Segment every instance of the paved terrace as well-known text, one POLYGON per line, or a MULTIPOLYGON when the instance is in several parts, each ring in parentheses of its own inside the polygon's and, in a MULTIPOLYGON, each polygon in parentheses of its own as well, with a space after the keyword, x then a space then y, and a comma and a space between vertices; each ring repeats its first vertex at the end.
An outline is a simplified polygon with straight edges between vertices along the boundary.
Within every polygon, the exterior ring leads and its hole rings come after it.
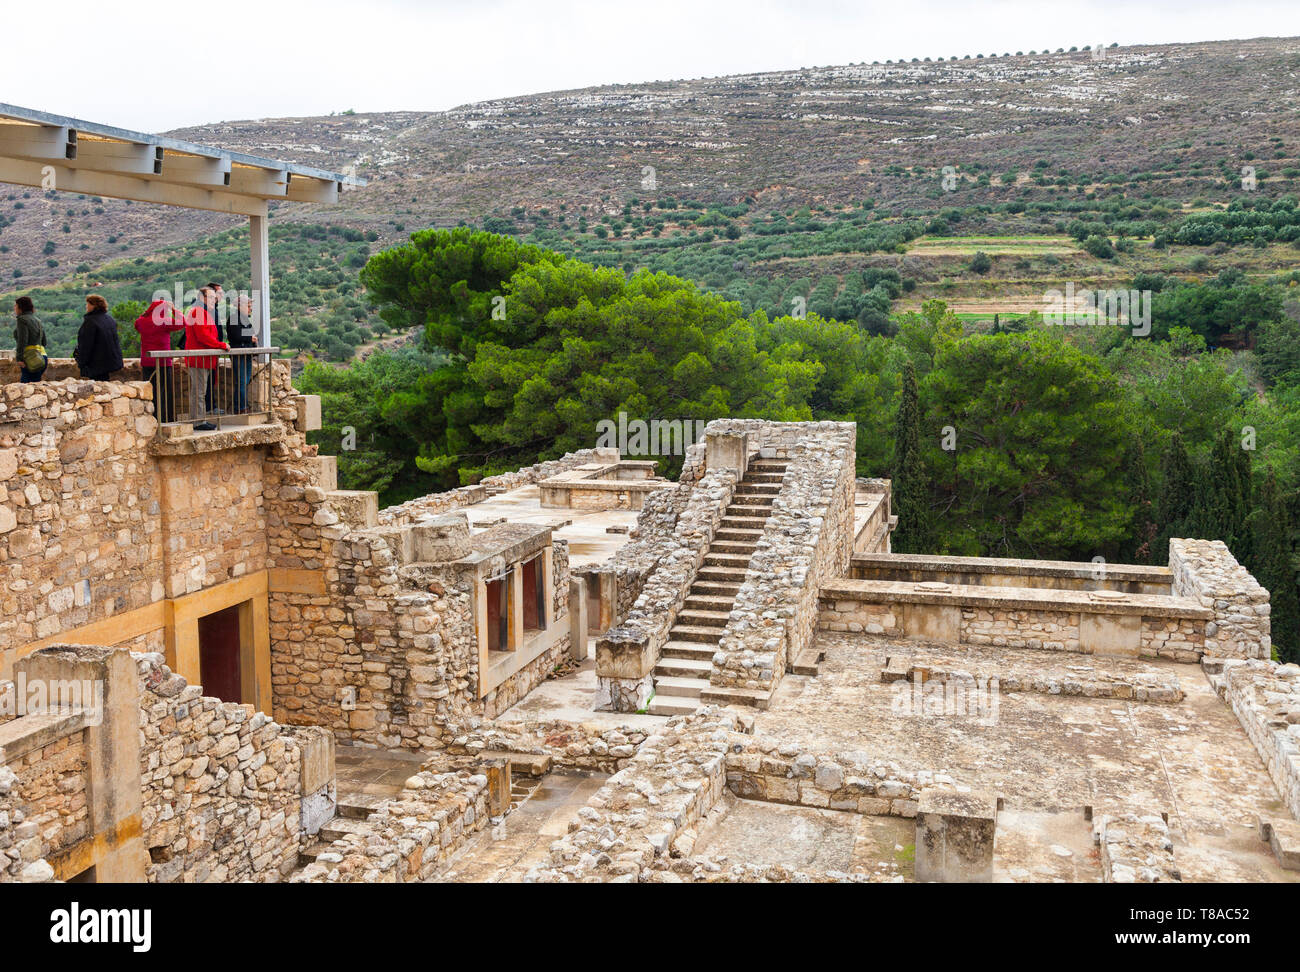
MULTIPOLYGON (((823 630, 818 636, 825 658, 818 677, 786 675, 766 710, 755 715, 754 734, 787 744, 795 752, 859 752, 908 770, 946 773, 959 783, 1000 793, 1006 801, 998 823, 995 880, 1100 880, 1084 806, 1101 812, 1121 806, 1167 816, 1183 881, 1297 881, 1298 873, 1282 869, 1257 833, 1256 814, 1289 817, 1250 740, 1229 708, 1217 696, 1199 666, 1042 651, 926 643, 823 630), (994 674, 1005 684, 1036 677, 1057 683, 1035 690, 1001 691, 992 720, 971 706, 965 714, 901 714, 900 696, 917 698, 911 681, 884 681, 918 665, 933 671, 966 671, 978 678, 994 674), (1163 682, 1175 677, 1184 697, 1174 703, 1065 694, 1100 676, 1124 682, 1144 676, 1163 682)), ((857 825, 852 815, 843 814, 846 827, 857 825)))
POLYGON ((587 511, 579 509, 542 508, 541 503, 541 488, 535 484, 503 492, 477 503, 459 508, 467 515, 472 532, 479 532, 504 519, 511 523, 530 523, 555 527, 554 538, 569 542, 570 568, 578 568, 607 561, 629 540, 629 531, 636 527, 638 510, 587 511), (611 527, 620 532, 608 532, 611 527))

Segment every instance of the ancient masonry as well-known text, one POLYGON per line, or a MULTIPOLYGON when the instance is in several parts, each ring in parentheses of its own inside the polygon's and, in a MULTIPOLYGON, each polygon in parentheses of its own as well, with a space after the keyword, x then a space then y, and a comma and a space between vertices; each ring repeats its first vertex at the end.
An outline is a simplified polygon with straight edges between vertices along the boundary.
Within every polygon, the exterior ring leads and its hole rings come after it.
POLYGON ((374 493, 338 490, 334 462, 305 441, 319 422, 319 401, 297 393, 277 363, 273 420, 204 434, 158 428, 147 383, 63 380, 0 387, 0 880, 395 882, 438 880, 528 828, 538 778, 593 780, 589 797, 500 868, 496 879, 534 882, 1200 880, 1288 880, 1300 862, 1300 667, 1272 662, 1267 594, 1219 541, 1173 539, 1167 568, 891 554, 890 483, 856 476, 854 424, 713 420, 672 483, 610 449, 590 449, 380 511, 374 493), (1217 855, 1201 826, 1212 818, 1251 835, 1253 854, 1217 855), (1205 757, 1231 770, 1205 774, 1193 761, 1205 757), (802 849, 794 833, 824 833, 802 849), (362 778, 342 767, 381 766, 362 778))

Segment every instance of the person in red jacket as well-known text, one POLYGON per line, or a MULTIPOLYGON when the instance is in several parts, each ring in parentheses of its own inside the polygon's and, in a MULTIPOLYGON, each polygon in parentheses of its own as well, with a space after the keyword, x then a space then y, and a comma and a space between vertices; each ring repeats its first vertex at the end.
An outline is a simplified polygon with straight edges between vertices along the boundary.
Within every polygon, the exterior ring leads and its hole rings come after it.
POLYGON ((155 358, 153 352, 171 350, 171 333, 184 329, 184 319, 169 300, 154 300, 144 313, 136 319, 134 325, 140 335, 141 349, 140 361, 144 380, 148 381, 154 386, 155 413, 161 423, 174 422, 174 388, 171 357, 155 358))
MULTIPOLYGON (((214 320, 217 296, 209 287, 200 289, 201 302, 188 310, 185 315, 185 350, 228 350, 228 345, 220 340, 214 320)), ((216 355, 189 357, 185 359, 189 381, 190 419, 195 422, 194 429, 199 432, 212 430, 217 427, 206 420, 205 395, 219 361, 216 355)))

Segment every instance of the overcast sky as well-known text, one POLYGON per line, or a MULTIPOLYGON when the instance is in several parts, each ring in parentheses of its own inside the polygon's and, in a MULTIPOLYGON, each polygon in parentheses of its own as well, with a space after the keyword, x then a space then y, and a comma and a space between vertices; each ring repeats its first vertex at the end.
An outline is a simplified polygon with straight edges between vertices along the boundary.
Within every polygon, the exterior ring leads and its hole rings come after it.
POLYGON ((1300 2, 1261 0, 1037 0, 976 3, 938 0, 792 2, 788 0, 375 0, 279 0, 217 0, 192 6, 180 0, 64 0, 60 3, 10 2, 3 10, 5 49, 0 65, 0 101, 138 130, 157 131, 221 120, 327 114, 333 111, 436 110, 485 99, 609 83, 687 78, 852 62, 1080 46, 1099 42, 1129 44, 1300 35, 1300 2))

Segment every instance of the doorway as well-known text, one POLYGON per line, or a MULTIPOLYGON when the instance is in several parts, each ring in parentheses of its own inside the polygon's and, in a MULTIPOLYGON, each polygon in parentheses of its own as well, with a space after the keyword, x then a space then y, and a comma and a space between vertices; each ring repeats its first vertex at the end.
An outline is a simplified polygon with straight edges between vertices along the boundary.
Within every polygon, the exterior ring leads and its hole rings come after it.
POLYGON ((245 656, 252 653, 244 650, 244 617, 248 601, 199 618, 198 622, 200 665, 200 680, 204 695, 217 698, 224 702, 241 703, 245 700, 245 656))

